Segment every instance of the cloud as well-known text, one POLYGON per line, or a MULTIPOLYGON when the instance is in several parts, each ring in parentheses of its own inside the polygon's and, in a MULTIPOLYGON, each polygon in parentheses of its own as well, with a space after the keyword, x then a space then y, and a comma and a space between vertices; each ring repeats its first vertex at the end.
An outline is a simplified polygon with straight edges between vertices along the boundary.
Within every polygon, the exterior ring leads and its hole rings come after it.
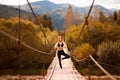
POLYGON ((120 0, 111 0, 111 3, 118 4, 120 4, 120 0))
POLYGON ((120 0, 103 0, 105 1, 101 0, 96 0, 97 3, 104 4, 120 4, 120 0))
MULTIPOLYGON (((19 0, 0 0, 0 4, 4 4, 11 5, 19 5, 19 0)), ((20 3, 23 4, 27 3, 27 1, 25 0, 20 0, 20 3)), ((30 2, 39 1, 41 0, 29 0, 30 2)))
POLYGON ((1 5, 2 4, 13 5, 18 5, 19 4, 19 0, 11 0, 13 1, 9 0, 0 0, 1 5))
POLYGON ((103 6, 107 8, 113 8, 120 9, 120 0, 103 0, 105 1, 101 0, 96 0, 95 3, 96 4, 102 5, 103 6))
POLYGON ((108 4, 110 5, 105 5, 106 8, 111 8, 120 9, 120 4, 108 4))

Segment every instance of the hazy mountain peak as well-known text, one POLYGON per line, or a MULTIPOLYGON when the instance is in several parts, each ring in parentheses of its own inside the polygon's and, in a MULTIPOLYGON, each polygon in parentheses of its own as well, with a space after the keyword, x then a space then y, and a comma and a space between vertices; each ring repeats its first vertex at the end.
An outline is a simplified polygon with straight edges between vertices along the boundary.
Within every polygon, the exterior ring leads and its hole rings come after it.
MULTIPOLYGON (((33 10, 34 8, 35 13, 40 14, 50 14, 52 17, 53 21, 55 24, 56 29, 60 28, 59 29, 61 28, 64 23, 64 15, 67 10, 68 6, 71 5, 72 5, 72 7, 73 11, 77 10, 78 14, 79 12, 80 14, 81 19, 85 13, 87 13, 90 7, 91 6, 87 7, 78 7, 71 4, 65 3, 67 4, 56 4, 48 0, 44 0, 42 1, 33 2, 31 3, 33 10)), ((108 9, 107 9, 100 5, 94 5, 92 10, 91 15, 93 13, 96 7, 97 7, 101 10, 106 14, 110 14, 112 12, 108 9)), ((22 8, 23 10, 31 12, 29 7, 28 4, 25 4, 21 6, 21 10, 22 8)))
POLYGON ((58 5, 52 2, 47 0, 43 0, 43 1, 32 2, 31 4, 34 5, 41 5, 45 4, 49 5, 53 4, 51 5, 58 5))
POLYGON ((118 11, 118 9, 112 8, 108 10, 112 11, 118 11))
MULTIPOLYGON (((12 6, 2 5, 0 3, 0 18, 4 18, 17 17, 19 13, 19 9, 18 8, 10 7, 12 6)), ((23 16, 30 15, 32 15, 30 13, 25 11, 21 10, 21 15, 23 16)), ((27 17, 28 17, 29 16, 27 16, 27 17)))

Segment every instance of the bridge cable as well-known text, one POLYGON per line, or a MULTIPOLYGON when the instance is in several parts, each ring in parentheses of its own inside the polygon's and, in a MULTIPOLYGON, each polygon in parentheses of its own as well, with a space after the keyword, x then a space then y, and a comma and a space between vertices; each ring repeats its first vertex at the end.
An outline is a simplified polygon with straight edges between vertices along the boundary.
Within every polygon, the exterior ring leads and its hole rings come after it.
MULTIPOLYGON (((56 50, 54 48, 50 48, 53 50, 51 52, 47 52, 41 51, 30 46, 22 41, 21 42, 20 30, 20 26, 19 29, 18 34, 19 32, 18 37, 19 38, 14 38, 16 37, 12 36, 6 32, 2 30, 0 30, 0 33, 4 35, 5 36, 6 36, 15 41, 19 44, 21 44, 30 49, 39 53, 46 54, 51 54, 56 50)), ((42 24, 39 23, 41 22, 39 22, 37 17, 34 12, 28 0, 27 0, 29 5, 30 6, 33 13, 39 24, 40 28, 42 31, 44 35, 44 36, 46 39, 49 45, 51 46, 47 37, 43 29, 42 28, 42 24)), ((20 1, 19 3, 19 26, 21 22, 20 20, 21 18, 20 7, 20 1)))
POLYGON ((99 64, 102 64, 106 66, 109 66, 115 69, 120 70, 120 67, 118 66, 116 66, 109 64, 102 62, 99 61, 99 64))
POLYGON ((89 55, 89 56, 96 65, 107 75, 110 76, 108 77, 112 79, 110 80, 118 80, 115 78, 108 72, 95 60, 92 56, 93 55, 89 55))
MULTIPOLYGON (((20 43, 26 47, 30 49, 39 53, 46 54, 52 54, 54 50, 52 52, 48 53, 47 52, 41 51, 30 46, 22 41, 20 43)), ((19 39, 12 36, 6 32, 2 30, 0 30, 0 33, 4 35, 5 36, 6 36, 15 41, 18 42, 19 39)))
POLYGON ((27 2, 34 16, 37 21, 42 32, 47 41, 51 48, 51 45, 49 41, 43 28, 41 23, 40 23, 38 18, 33 9, 29 1, 30 0, 27 0, 27 2))
MULTIPOLYGON (((75 48, 78 44, 78 42, 81 35, 86 25, 87 23, 88 25, 87 21, 88 23, 88 19, 90 14, 93 7, 94 1, 96 0, 93 0, 92 4, 88 13, 87 18, 86 16, 85 21, 83 25, 82 29, 77 38, 75 44, 75 48)), ((116 80, 113 76, 106 71, 102 66, 97 63, 97 61, 95 61, 93 57, 90 55, 89 56, 93 61, 93 63, 94 61, 96 65, 106 74, 113 80, 116 80)), ((49 44, 49 42, 46 35, 43 30, 39 21, 38 20, 38 19, 33 10, 28 0, 27 0, 28 4, 32 11, 36 19, 37 19, 38 23, 39 24, 41 29, 43 33, 45 38, 46 38, 48 42, 49 44)))
MULTIPOLYGON (((44 36, 50 46, 51 47, 51 45, 47 37, 45 31, 44 32, 43 25, 39 22, 39 20, 32 7, 28 0, 27 0, 28 4, 36 20, 36 19, 39 25, 39 26, 44 36)), ((34 49, 31 46, 29 46, 29 49, 31 47, 31 49, 38 52, 41 52, 44 53, 44 54, 48 52, 41 51, 34 48, 34 49)), ((48 54, 53 53, 55 50, 54 48, 51 48, 51 50, 50 50, 51 52, 48 54), (51 50, 52 50, 52 51, 51 50)), ((21 15, 19 14, 19 16, 21 15)), ((27 45, 26 46, 28 47, 27 45)), ((20 19, 20 17, 19 18, 20 19)), ((19 8, 20 8, 20 7, 19 8)), ((20 10, 20 9, 19 9, 20 10)))
POLYGON ((69 52, 70 56, 77 62, 81 62, 86 60, 86 58, 87 60, 89 56, 87 56, 81 59, 78 59, 75 57, 76 56, 71 53, 73 52, 69 52))
MULTIPOLYGON (((89 28, 88 23, 88 19, 90 14, 93 7, 94 1, 96 0, 93 0, 92 4, 89 10, 87 17, 86 16, 85 21, 79 34, 76 40, 75 45, 74 47, 78 46, 78 42, 81 35, 86 25, 87 25, 87 28, 89 32, 88 26, 89 28)), ((96 65, 107 75, 112 79, 110 80, 116 80, 116 78, 115 78, 109 73, 99 64, 98 64, 97 60, 96 62, 95 59, 92 57, 93 56, 89 54, 89 56, 96 65)), ((74 58, 72 54, 72 56, 76 61, 80 61, 82 60, 78 60, 75 56, 74 58)), ((87 59, 87 58, 88 57, 84 58, 87 59)), ((90 38, 90 37, 89 36, 89 38, 90 38)), ((84 60, 84 59, 83 58, 83 60, 84 60)))
MULTIPOLYGON (((93 0, 93 1, 88 12, 87 17, 85 17, 85 20, 81 30, 75 42, 75 44, 72 48, 70 52, 71 54, 72 52, 72 50, 76 47, 78 46, 78 42, 80 37, 81 36, 84 29, 87 24, 88 26, 88 19, 92 10, 95 0, 93 0)), ((86 60, 88 57, 88 56, 84 58, 79 60, 80 59, 77 59, 74 55, 70 54, 71 56, 72 57, 78 62, 86 60)))
POLYGON ((78 46, 78 42, 81 35, 85 27, 88 23, 88 19, 92 10, 95 0, 93 0, 93 1, 91 5, 88 13, 86 18, 85 19, 84 23, 80 32, 77 38, 75 43, 75 47, 78 46))

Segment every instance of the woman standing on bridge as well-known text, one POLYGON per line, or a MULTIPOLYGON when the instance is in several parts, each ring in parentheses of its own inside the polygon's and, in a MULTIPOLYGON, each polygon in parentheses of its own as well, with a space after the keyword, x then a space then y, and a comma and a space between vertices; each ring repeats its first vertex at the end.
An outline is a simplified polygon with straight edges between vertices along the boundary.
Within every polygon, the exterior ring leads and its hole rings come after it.
POLYGON ((67 49, 68 51, 66 43, 65 44, 64 40, 62 36, 59 36, 58 39, 57 43, 55 44, 55 48, 57 48, 57 52, 56 50, 58 58, 60 67, 62 70, 62 67, 61 60, 66 59, 71 57, 67 54, 66 53, 67 49), (65 56, 61 59, 61 55, 65 56))

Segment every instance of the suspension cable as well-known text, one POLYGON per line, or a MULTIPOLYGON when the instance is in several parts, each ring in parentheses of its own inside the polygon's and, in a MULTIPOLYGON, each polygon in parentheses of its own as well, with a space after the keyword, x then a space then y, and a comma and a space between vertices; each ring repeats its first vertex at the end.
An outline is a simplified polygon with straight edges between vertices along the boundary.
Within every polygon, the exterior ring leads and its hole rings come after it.
POLYGON ((89 55, 89 56, 96 65, 107 75, 108 75, 109 78, 111 78, 111 80, 116 80, 116 78, 115 78, 108 72, 95 60, 92 56, 93 55, 89 55))
MULTIPOLYGON (((74 47, 78 46, 78 42, 81 35, 86 25, 88 25, 88 19, 92 10, 95 0, 93 0, 93 1, 90 7, 87 17, 85 19, 84 23, 80 32, 75 42, 75 45, 73 46, 71 51, 69 52, 72 53, 72 51, 74 48, 74 47)), ((79 60, 80 59, 78 59, 73 55, 71 53, 71 57, 72 57, 78 62, 86 60, 88 57, 88 56, 84 58, 79 60)))
MULTIPOLYGON (((79 34, 77 38, 75 44, 75 48, 78 44, 78 42, 81 35, 86 25, 87 23, 88 25, 88 19, 93 7, 94 1, 96 0, 93 0, 92 4, 89 10, 87 17, 86 16, 85 21, 79 34)), ((89 56, 98 67, 107 75, 113 80, 117 80, 109 73, 99 64, 97 62, 90 54, 89 56)), ((33 10, 28 0, 27 0, 28 4, 32 11, 34 15, 38 22, 38 24, 39 24, 41 29, 43 33, 45 38, 46 38, 48 42, 49 44, 49 42, 44 31, 43 30, 40 23, 39 23, 38 19, 33 10)), ((74 57, 75 60, 78 61, 82 61, 80 60, 79 60, 74 57)), ((87 58, 86 56, 85 60, 87 58)), ((83 60, 84 60, 84 59, 83 58, 83 60)))
POLYGON ((86 60, 89 56, 87 56, 82 59, 77 59, 73 54, 69 52, 71 57, 77 62, 81 62, 86 60))
POLYGON ((116 66, 109 64, 101 62, 98 63, 108 66, 112 66, 111 67, 116 69, 119 70, 120 70, 120 67, 118 66, 116 66))
POLYGON ((42 27, 42 25, 39 21, 39 20, 32 7, 29 1, 27 0, 27 2, 33 14, 37 21, 42 32, 47 41, 50 46, 51 47, 50 43, 48 39, 44 30, 42 27))
MULTIPOLYGON (((73 48, 77 46, 78 46, 78 42, 81 35, 86 25, 87 25, 88 28, 88 19, 93 7, 94 1, 96 0, 93 0, 92 4, 89 10, 87 17, 86 16, 85 21, 79 34, 76 40, 75 45, 73 48)), ((92 60, 104 73, 109 76, 110 79, 111 77, 111 80, 116 80, 116 78, 115 78, 102 67, 90 54, 89 56, 92 60)), ((71 55, 77 62, 80 61, 82 60, 79 60, 75 57, 72 55, 71 55)), ((87 59, 87 57, 83 59, 83 60, 87 59)))
MULTIPOLYGON (((22 41, 19 43, 30 49, 39 53, 46 54, 51 54, 56 50, 52 50, 54 51, 48 53, 43 51, 41 51, 30 46, 22 41)), ((5 36, 6 36, 15 41, 18 42, 19 39, 12 36, 6 32, 2 30, 0 30, 0 33, 4 35, 5 36)))
POLYGON ((80 32, 77 38, 75 43, 75 47, 78 46, 78 42, 81 35, 86 25, 87 23, 88 25, 88 19, 92 10, 95 0, 93 0, 93 1, 90 7, 87 17, 85 19, 84 23, 80 32))

